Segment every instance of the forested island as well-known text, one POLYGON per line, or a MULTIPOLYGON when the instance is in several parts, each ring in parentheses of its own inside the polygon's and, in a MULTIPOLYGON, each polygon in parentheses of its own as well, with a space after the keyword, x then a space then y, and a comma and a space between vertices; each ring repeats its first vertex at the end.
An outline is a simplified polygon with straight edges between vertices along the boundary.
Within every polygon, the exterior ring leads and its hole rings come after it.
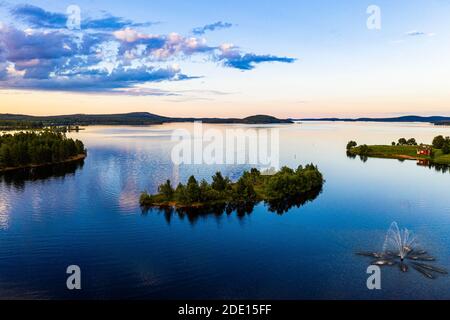
POLYGON ((424 160, 428 161, 433 164, 450 165, 450 137, 446 137, 439 135, 434 138, 431 145, 425 144, 418 144, 414 138, 407 139, 403 138, 399 139, 398 142, 392 142, 391 145, 359 145, 354 141, 350 141, 347 145, 347 153, 350 155, 358 155, 362 157, 367 157, 388 158, 404 160, 406 159, 423 161, 424 160))
POLYGON ((140 195, 140 204, 144 207, 157 207, 162 208, 167 207, 192 209, 196 208, 200 209, 218 206, 226 206, 228 211, 242 207, 250 206, 262 201, 266 202, 277 211, 283 211, 286 205, 301 205, 310 198, 315 198, 320 191, 324 182, 323 176, 316 166, 311 164, 304 167, 300 166, 295 170, 285 167, 273 175, 265 175, 256 169, 244 172, 242 176, 234 183, 219 172, 214 175, 210 184, 205 180, 199 181, 192 175, 186 184, 179 184, 175 189, 171 184, 170 179, 160 186, 157 194, 152 195, 145 192, 140 195))
POLYGON ((82 142, 83 141, 70 139, 62 132, 46 129, 41 131, 25 132, 21 132, 13 134, 6 134, 0 135, 0 172, 8 171, 25 168, 29 168, 53 164, 57 164, 81 160, 85 158, 86 154, 86 150, 82 142))

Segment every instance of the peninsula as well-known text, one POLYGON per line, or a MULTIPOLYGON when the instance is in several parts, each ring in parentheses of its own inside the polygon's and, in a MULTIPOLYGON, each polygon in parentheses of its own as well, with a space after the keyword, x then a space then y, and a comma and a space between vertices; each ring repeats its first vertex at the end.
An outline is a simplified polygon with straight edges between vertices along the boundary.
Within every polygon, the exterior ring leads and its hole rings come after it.
POLYGON ((20 169, 40 167, 49 165, 80 161, 86 157, 87 152, 83 144, 80 140, 75 140, 67 138, 64 133, 54 131, 46 129, 38 132, 20 132, 13 135, 9 134, 0 135, 0 172, 12 171, 20 169))
POLYGON ((389 158, 393 159, 427 161, 432 164, 446 165, 450 165, 450 137, 444 137, 441 135, 434 138, 431 145, 425 144, 418 144, 414 138, 408 139, 402 138, 397 141, 399 142, 393 142, 389 145, 359 145, 354 141, 350 141, 347 145, 347 152, 351 155, 358 155, 364 157, 389 158))

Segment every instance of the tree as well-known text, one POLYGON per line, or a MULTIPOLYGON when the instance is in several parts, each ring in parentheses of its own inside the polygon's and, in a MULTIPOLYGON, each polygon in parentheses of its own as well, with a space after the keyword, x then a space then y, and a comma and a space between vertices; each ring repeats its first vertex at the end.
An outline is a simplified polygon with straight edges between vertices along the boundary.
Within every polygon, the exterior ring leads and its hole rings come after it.
POLYGON ((442 149, 444 145, 445 141, 444 137, 441 135, 434 137, 432 144, 434 148, 438 149, 442 149))
POLYGON ((370 150, 370 149, 367 145, 364 145, 360 146, 360 152, 359 154, 363 156, 365 156, 369 154, 370 150))
POLYGON ((394 141, 390 144, 393 146, 396 146, 396 143, 394 141))
POLYGON ((169 179, 168 181, 167 179, 166 183, 163 184, 159 186, 158 190, 160 194, 162 194, 167 201, 171 200, 174 194, 174 190, 169 179))
POLYGON ((189 202, 191 203, 200 201, 200 188, 197 181, 194 176, 191 176, 188 180, 188 182, 186 186, 186 195, 189 202))
POLYGON ((357 146, 357 142, 353 141, 349 141, 346 147, 347 150, 349 150, 357 146))
POLYGON ((398 141, 398 145, 402 145, 400 146, 405 145, 407 144, 407 140, 404 138, 400 138, 398 141))
POLYGON ((182 204, 189 204, 189 200, 186 194, 186 187, 180 183, 179 183, 175 191, 174 197, 176 201, 182 204))
POLYGON ((257 195, 251 182, 243 176, 236 182, 235 195, 234 199, 240 201, 249 202, 256 201, 257 197, 257 195))
POLYGON ((442 147, 442 150, 443 154, 450 154, 450 137, 446 137, 446 138, 442 147))
POLYGON ((228 178, 224 178, 220 172, 217 172, 212 178, 213 181, 211 185, 214 190, 218 191, 222 191, 226 190, 230 182, 228 178))
POLYGON ((220 191, 215 190, 209 185, 207 181, 203 179, 200 184, 200 202, 205 203, 209 202, 210 201, 224 200, 224 196, 223 192, 218 192, 220 191))
POLYGON ((406 144, 412 146, 416 146, 417 144, 417 143, 415 139, 416 138, 410 138, 407 142, 406 144))
POLYGON ((2 144, 0 148, 0 164, 2 164, 4 166, 9 166, 13 164, 11 154, 10 147, 6 144, 2 144))

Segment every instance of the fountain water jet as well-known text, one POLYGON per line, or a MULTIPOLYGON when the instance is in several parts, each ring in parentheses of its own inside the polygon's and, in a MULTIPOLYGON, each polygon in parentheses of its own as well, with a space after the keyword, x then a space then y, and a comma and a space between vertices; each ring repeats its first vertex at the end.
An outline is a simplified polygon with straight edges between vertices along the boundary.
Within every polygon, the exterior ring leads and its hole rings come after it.
POLYGON ((393 222, 388 230, 383 247, 383 252, 386 254, 392 253, 397 254, 400 258, 401 262, 413 251, 413 247, 416 243, 416 240, 412 232, 405 228, 405 229, 400 230, 397 223, 393 222))

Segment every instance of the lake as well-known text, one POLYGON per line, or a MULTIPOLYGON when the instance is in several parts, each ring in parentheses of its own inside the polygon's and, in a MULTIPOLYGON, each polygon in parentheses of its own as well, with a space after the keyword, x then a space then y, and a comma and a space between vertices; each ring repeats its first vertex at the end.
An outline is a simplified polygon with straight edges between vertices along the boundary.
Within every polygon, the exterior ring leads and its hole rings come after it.
MULTIPOLYGON (((436 134, 450 135, 450 128, 414 123, 356 123, 310 122, 306 123, 276 126, 280 131, 280 163, 294 168, 311 162, 317 165, 326 179, 322 192, 316 199, 282 214, 272 213, 264 203, 257 204, 251 213, 184 215, 156 210, 142 211, 137 201, 142 190, 153 192, 168 178, 175 182, 185 182, 191 174, 199 178, 208 178, 218 170, 236 180, 248 166, 188 165, 175 166, 171 160, 171 131, 180 128, 191 128, 192 124, 170 124, 142 127, 121 127, 93 126, 69 136, 82 140, 88 149, 88 158, 81 164, 48 170, 42 174, 7 176, 0 178, 0 297, 42 299, 56 298, 129 299, 450 299, 450 276, 441 276, 431 281, 414 270, 402 274, 398 267, 382 268, 382 290, 368 290, 366 269, 371 260, 354 254, 360 250, 381 251, 387 228, 393 222, 414 231, 421 246, 437 258, 436 264, 450 270, 450 173, 417 165, 415 161, 404 161, 370 158, 365 162, 347 157, 345 147, 349 140, 367 144, 388 144, 403 137, 429 143, 436 134), (66 267, 75 264, 82 269, 82 291, 66 290, 66 267)), ((228 125, 207 125, 223 131, 228 125)))

